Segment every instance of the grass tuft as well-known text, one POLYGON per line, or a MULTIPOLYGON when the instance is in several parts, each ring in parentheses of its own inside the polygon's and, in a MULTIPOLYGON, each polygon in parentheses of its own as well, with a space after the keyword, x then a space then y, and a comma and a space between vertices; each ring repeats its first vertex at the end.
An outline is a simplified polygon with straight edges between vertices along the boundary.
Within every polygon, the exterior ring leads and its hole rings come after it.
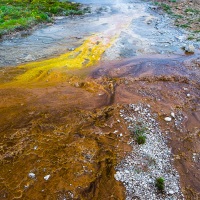
POLYGON ((164 178, 160 177, 156 179, 155 184, 155 185, 158 190, 163 192, 165 188, 165 182, 164 178))

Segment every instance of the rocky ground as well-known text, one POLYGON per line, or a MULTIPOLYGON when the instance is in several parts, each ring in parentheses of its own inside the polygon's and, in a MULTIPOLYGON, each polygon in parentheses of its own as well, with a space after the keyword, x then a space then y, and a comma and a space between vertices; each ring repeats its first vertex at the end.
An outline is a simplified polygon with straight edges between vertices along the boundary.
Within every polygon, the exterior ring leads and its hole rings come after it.
MULTIPOLYGON (((146 200, 150 199, 154 200, 161 199, 184 199, 183 195, 180 188, 179 180, 179 176, 177 172, 171 163, 173 163, 172 158, 172 154, 166 143, 166 140, 161 131, 158 123, 153 115, 150 110, 150 105, 146 105, 138 104, 139 105, 130 104, 124 109, 120 111, 120 116, 126 121, 129 131, 132 132, 132 137, 129 142, 132 146, 133 150, 120 164, 117 168, 117 173, 116 171, 115 177, 118 181, 122 181, 126 189, 126 200, 137 199, 142 199, 146 200), (156 181, 160 176, 164 179, 165 185, 164 192, 159 192, 155 185, 156 181), (146 138, 146 142, 143 144, 137 144, 137 130, 141 131, 139 130, 144 129, 144 135, 146 138)), ((167 121, 172 121, 171 116, 165 119, 167 121)))

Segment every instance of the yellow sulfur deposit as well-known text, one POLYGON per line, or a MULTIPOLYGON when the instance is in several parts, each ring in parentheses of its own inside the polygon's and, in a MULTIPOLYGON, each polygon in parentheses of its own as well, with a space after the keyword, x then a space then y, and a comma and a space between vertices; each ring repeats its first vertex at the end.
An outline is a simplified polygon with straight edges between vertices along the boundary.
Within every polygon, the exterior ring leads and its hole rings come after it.
POLYGON ((57 57, 46 60, 25 64, 18 66, 16 70, 18 69, 22 70, 23 69, 26 71, 22 74, 16 76, 12 82, 5 84, 8 85, 17 86, 26 84, 27 83, 34 83, 42 81, 48 81, 55 82, 63 80, 66 76, 66 71, 70 69, 80 69, 84 67, 88 67, 97 64, 105 50, 110 46, 113 40, 112 38, 104 38, 98 35, 94 35, 86 40, 81 46, 77 48, 73 51, 68 52, 57 57))

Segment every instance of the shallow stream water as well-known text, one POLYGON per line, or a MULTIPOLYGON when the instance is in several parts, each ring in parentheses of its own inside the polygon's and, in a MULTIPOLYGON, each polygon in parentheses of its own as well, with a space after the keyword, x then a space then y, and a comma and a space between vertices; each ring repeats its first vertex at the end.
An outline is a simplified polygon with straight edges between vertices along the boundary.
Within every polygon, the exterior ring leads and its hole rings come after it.
MULTIPOLYGON (((180 186, 186 199, 198 199, 200 191, 200 142, 200 68, 199 43, 194 43, 196 53, 186 55, 182 48, 192 42, 186 40, 188 33, 173 26, 172 20, 153 5, 138 1, 79 1, 90 7, 91 13, 79 17, 56 18, 54 25, 46 25, 28 35, 15 37, 0 42, 0 116, 0 132, 1 136, 0 151, 0 199, 127 199, 131 196, 136 199, 147 199, 141 194, 127 193, 125 184, 115 179, 116 168, 133 149, 129 144, 130 136, 126 121, 120 115, 120 111, 128 104, 135 104, 142 103, 151 107, 151 112, 157 115, 156 119, 167 144, 172 153, 171 163, 180 175, 180 186), (166 122, 163 118, 170 116, 172 112, 176 115, 170 122, 166 122)), ((158 199, 179 199, 180 191, 172 193, 168 191, 162 196, 152 189, 158 199)))

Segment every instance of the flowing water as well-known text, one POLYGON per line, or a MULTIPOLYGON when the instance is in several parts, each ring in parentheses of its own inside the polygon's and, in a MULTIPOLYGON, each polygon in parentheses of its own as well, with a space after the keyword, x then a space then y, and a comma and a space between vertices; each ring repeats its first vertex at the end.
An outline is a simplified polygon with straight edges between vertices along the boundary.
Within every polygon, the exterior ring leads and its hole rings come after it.
MULTIPOLYGON (((173 164, 180 176, 181 189, 186 199, 200 199, 200 147, 199 143, 200 139, 200 68, 199 43, 194 43, 196 50, 194 54, 186 55, 181 48, 191 43, 186 40, 188 33, 174 27, 170 18, 151 5, 140 1, 87 1, 81 0, 77 2, 86 3, 91 9, 91 13, 78 17, 57 18, 54 25, 46 25, 28 35, 11 38, 0 42, 0 115, 0 131, 1 135, 0 152, 1 165, 0 170, 0 199, 126 199, 126 186, 115 179, 116 167, 133 149, 129 144, 130 134, 125 121, 120 116, 120 110, 128 104, 136 104, 141 103, 150 105, 152 112, 156 113, 158 122, 164 136, 168 142, 168 147, 172 149, 173 157, 173 164), (172 111, 175 115, 174 119, 170 122, 163 121, 165 117, 170 116, 172 111)), ((171 195, 160 198, 168 199, 171 195)), ((173 199, 179 199, 172 195, 173 199)))

